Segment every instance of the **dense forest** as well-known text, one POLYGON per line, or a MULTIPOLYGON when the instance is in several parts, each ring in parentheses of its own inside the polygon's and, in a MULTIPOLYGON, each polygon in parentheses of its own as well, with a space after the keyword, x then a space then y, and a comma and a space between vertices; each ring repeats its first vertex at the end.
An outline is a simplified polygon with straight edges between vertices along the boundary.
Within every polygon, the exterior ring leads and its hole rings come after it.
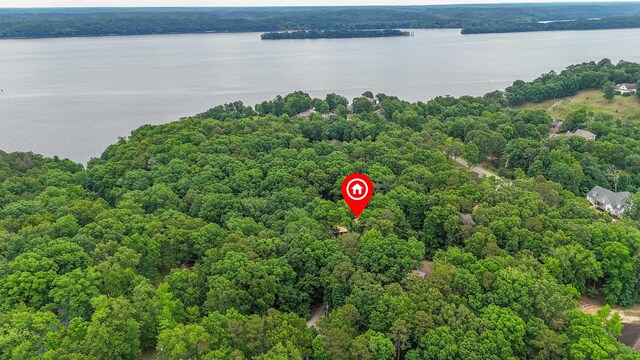
POLYGON ((275 40, 298 39, 330 39, 353 38, 364 38, 387 37, 395 37, 412 36, 411 32, 394 29, 388 29, 386 30, 323 30, 319 31, 313 30, 288 31, 280 32, 269 32, 261 35, 261 40, 275 40))
POLYGON ((21 38, 155 34, 221 32, 264 32, 294 30, 353 30, 376 29, 460 28, 466 33, 546 30, 561 29, 622 28, 637 26, 640 13, 640 3, 575 4, 510 4, 488 5, 423 6, 313 7, 243 8, 122 8, 46 9, 0 9, 0 38, 21 38), (539 25, 539 21, 590 19, 603 17, 602 21, 580 21, 539 25))
POLYGON ((516 82, 512 88, 480 97, 443 97, 413 104, 385 94, 366 93, 350 102, 335 93, 317 100, 300 91, 250 107, 239 102, 218 106, 196 116, 165 125, 141 127, 83 167, 70 161, 24 153, 0 154, 0 359, 137 359, 144 350, 155 349, 159 359, 514 359, 640 359, 640 355, 616 340, 622 329, 620 317, 606 306, 593 316, 576 309, 580 296, 603 296, 609 305, 630 305, 639 300, 640 232, 632 216, 615 222, 607 215, 591 208, 581 192, 595 168, 611 164, 632 178, 639 173, 616 162, 638 155, 636 130, 597 114, 572 115, 565 123, 607 132, 596 143, 574 138, 548 140, 552 119, 542 110, 516 110, 507 106, 517 93, 527 101, 539 91, 549 96, 575 80, 574 88, 599 87, 600 83, 638 75, 639 64, 602 62, 574 66, 530 83, 516 82), (375 184, 375 195, 356 222, 339 194, 342 179, 351 172, 366 172, 375 184), (499 165, 508 157, 508 180, 481 178, 451 160, 459 155, 475 163, 492 156, 499 165), (310 310, 323 303, 329 311, 315 326, 307 327, 310 310), (427 277, 412 273, 426 258, 433 261, 427 277))
MULTIPOLYGON (((577 109, 564 120, 561 132, 582 129, 590 131, 598 136, 598 141, 594 142, 578 137, 566 138, 560 137, 548 138, 545 132, 534 133, 521 139, 510 139, 508 134, 503 131, 509 127, 507 122, 499 120, 495 123, 500 136, 494 131, 490 131, 501 145, 490 152, 497 158, 492 162, 501 173, 513 177, 542 175, 551 180, 561 183, 565 188, 579 195, 583 195, 596 184, 615 190, 636 192, 640 191, 640 133, 637 120, 633 122, 617 118, 612 114, 577 109)), ((640 83, 640 65, 623 61, 614 66, 609 60, 605 59, 597 63, 592 62, 571 66, 559 73, 551 72, 543 75, 531 82, 517 81, 510 87, 506 89, 506 100, 509 104, 517 105, 527 102, 537 102, 569 96, 586 89, 600 89, 616 83, 640 83)), ((466 134, 455 131, 448 134, 466 139, 471 133, 467 130, 466 134)), ((463 126, 470 130, 478 125, 468 120, 463 126)))

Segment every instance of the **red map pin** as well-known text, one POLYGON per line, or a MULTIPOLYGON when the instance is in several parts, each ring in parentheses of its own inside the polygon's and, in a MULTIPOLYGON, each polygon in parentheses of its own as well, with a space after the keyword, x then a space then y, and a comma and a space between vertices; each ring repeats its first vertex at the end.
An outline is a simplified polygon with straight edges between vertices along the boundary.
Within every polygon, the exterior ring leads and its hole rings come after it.
POLYGON ((367 175, 355 173, 346 177, 341 186, 342 195, 347 204, 356 217, 360 215, 369 202, 374 190, 373 184, 367 175))

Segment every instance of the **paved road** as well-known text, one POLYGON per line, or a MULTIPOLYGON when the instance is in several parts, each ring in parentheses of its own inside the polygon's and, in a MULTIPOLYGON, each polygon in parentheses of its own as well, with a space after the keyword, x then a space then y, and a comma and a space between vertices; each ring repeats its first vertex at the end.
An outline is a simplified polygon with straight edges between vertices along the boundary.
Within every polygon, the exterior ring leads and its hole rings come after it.
POLYGON ((315 327, 321 316, 325 315, 328 308, 328 304, 322 304, 322 305, 312 310, 312 314, 310 318, 307 323, 307 327, 315 327))
POLYGON ((636 351, 640 350, 640 324, 627 323, 623 323, 623 328, 622 333, 618 340, 623 343, 631 347, 636 351))
POLYGON ((501 179, 501 177, 483 168, 483 165, 481 164, 473 166, 469 166, 468 162, 467 161, 463 159, 458 157, 459 158, 454 158, 455 161, 470 170, 482 176, 492 177, 492 176, 498 179, 501 179))
POLYGON ((420 275, 422 277, 426 277, 430 275, 431 271, 431 267, 432 261, 426 259, 421 263, 421 267, 418 268, 412 271, 412 273, 420 275))

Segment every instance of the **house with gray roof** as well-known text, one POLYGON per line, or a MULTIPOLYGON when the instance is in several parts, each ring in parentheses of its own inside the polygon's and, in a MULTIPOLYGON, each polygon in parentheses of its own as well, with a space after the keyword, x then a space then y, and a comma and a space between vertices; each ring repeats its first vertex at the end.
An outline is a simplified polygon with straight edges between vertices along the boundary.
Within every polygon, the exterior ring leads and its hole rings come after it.
POLYGON ((599 186, 595 186, 587 195, 586 197, 593 206, 609 213, 613 216, 620 218, 628 205, 627 202, 631 193, 627 192, 615 192, 599 186))
POLYGON ((558 134, 557 135, 554 131, 555 129, 556 133, 559 128, 552 128, 551 131, 552 129, 550 136, 553 137, 557 136, 572 137, 576 136, 584 138, 588 140, 594 140, 595 142, 597 135, 589 131, 581 129, 577 129, 575 132, 568 131, 564 133, 558 134))
POLYGON ((588 140, 595 140, 596 138, 596 134, 595 134, 590 131, 579 129, 573 132, 569 131, 567 131, 564 135, 564 136, 569 137, 578 136, 584 138, 588 140))
POLYGON ((593 133, 589 131, 581 129, 577 129, 574 133, 573 131, 573 136, 577 136, 582 137, 589 140, 594 140, 596 139, 596 135, 593 133))

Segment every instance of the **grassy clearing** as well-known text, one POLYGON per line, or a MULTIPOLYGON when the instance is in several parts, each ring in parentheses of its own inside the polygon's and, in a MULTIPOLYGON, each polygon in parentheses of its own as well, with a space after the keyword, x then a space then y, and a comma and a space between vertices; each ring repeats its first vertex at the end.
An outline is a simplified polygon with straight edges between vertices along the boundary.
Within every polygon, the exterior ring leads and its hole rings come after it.
POLYGON ((590 111, 607 113, 621 120, 640 121, 640 96, 633 96, 625 97, 618 95, 611 101, 606 100, 603 96, 603 92, 599 90, 588 90, 580 93, 574 96, 555 100, 550 100, 540 103, 529 103, 516 107, 516 109, 522 109, 529 108, 546 110, 555 119, 561 120, 565 119, 568 114, 580 108, 585 107, 590 111))

